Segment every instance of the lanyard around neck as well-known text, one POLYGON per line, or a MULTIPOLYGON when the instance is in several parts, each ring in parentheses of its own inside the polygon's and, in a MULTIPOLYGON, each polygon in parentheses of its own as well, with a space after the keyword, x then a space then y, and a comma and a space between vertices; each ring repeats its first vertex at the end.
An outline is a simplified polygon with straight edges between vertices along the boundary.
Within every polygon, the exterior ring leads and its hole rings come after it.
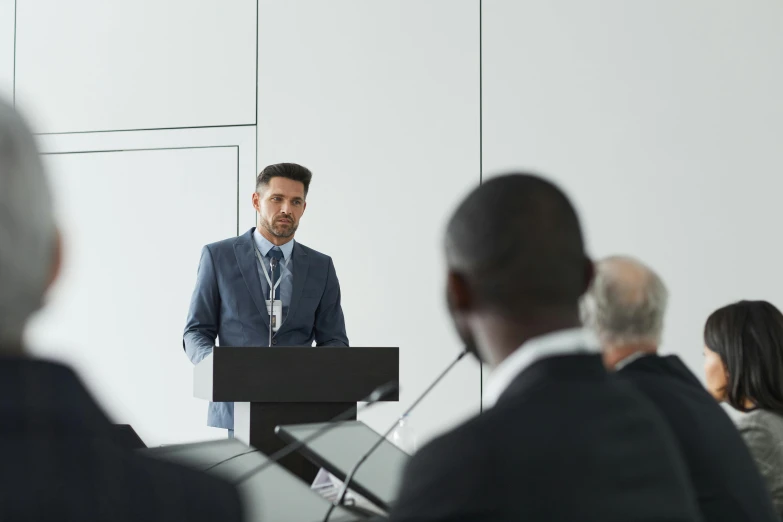
MULTIPOLYGON (((272 281, 262 257, 258 249, 255 248, 256 257, 261 266, 263 270, 264 275, 270 287, 272 287, 272 281)), ((271 291, 275 293, 282 280, 282 272, 280 276, 271 291)), ((291 258, 290 256, 285 262, 283 266, 287 268, 291 258)))

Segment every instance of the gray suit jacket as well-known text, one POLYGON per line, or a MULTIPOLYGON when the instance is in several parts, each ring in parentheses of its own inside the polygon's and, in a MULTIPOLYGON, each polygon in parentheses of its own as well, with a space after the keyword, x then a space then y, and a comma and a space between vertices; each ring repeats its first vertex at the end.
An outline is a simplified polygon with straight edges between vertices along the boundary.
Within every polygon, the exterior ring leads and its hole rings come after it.
MULTIPOLYGON (((192 296, 183 342, 184 350, 195 365, 210 353, 218 340, 220 345, 257 347, 268 346, 268 314, 256 264, 253 236, 253 228, 245 234, 205 246, 202 251, 195 289, 192 296)), ((314 340, 318 346, 348 346, 341 303, 340 287, 331 258, 296 242, 292 255, 293 271, 293 291, 288 313, 271 343, 277 346, 311 346, 314 340)), ((208 426, 233 429, 233 403, 209 403, 208 426)))
POLYGON ((773 412, 764 410, 754 410, 738 420, 737 425, 762 475, 765 479, 772 496, 773 502, 779 515, 783 520, 783 416, 773 412))

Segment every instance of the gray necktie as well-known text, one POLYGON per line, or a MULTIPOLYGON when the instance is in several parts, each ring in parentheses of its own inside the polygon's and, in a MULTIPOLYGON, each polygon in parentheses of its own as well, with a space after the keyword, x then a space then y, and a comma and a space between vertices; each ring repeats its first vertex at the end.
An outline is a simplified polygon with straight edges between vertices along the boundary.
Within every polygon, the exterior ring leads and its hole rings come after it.
MULTIPOLYGON (((281 272, 281 264, 284 256, 282 250, 276 246, 268 251, 267 255, 270 259, 270 267, 271 265, 271 260, 276 259, 277 261, 271 275, 272 287, 280 280, 281 272)), ((275 300, 281 299, 280 295, 281 291, 280 285, 278 285, 274 295, 275 300)))

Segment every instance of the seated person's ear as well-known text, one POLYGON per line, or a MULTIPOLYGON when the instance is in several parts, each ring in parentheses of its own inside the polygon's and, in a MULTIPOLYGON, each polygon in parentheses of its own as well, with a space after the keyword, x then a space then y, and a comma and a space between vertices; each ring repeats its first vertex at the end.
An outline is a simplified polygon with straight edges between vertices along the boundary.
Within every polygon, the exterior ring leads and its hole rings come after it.
POLYGON ((62 235, 58 227, 56 228, 52 256, 51 268, 48 282, 47 283, 47 291, 56 282, 61 272, 63 257, 63 246, 62 235))

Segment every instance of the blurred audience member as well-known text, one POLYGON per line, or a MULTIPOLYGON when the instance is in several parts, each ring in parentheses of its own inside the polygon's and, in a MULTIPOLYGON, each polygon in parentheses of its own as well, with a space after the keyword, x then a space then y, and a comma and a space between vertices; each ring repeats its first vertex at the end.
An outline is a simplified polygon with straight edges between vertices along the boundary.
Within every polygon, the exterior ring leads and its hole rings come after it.
POLYGON ((694 495, 674 439, 655 407, 630 386, 608 375, 597 350, 580 327, 579 300, 591 281, 593 267, 585 252, 579 220, 568 198, 553 184, 532 175, 512 174, 491 179, 472 192, 451 217, 446 234, 448 304, 457 330, 468 348, 493 370, 485 389, 485 412, 423 448, 413 457, 404 474, 401 491, 390 518, 396 521, 511 521, 534 520, 625 522, 701 520, 694 495))
POLYGON ((140 456, 113 443, 110 422, 74 373, 65 366, 26 357, 22 339, 25 324, 42 303, 44 293, 57 274, 60 258, 60 249, 49 188, 33 137, 25 124, 9 105, 0 100, 0 419, 0 520, 27 521, 162 521, 166 520, 237 521, 242 519, 240 500, 236 489, 212 477, 140 456))
POLYGON ((765 484, 732 421, 704 388, 698 379, 676 355, 660 356, 656 354, 660 346, 668 295, 664 283, 654 271, 637 260, 625 257, 611 257, 597 263, 595 280, 583 301, 583 319, 600 340, 604 353, 604 361, 608 369, 615 370, 620 377, 632 383, 658 407, 678 440, 690 475, 705 522, 765 521, 772 522, 778 518, 765 484))
POLYGON ((783 315, 776 307, 766 301, 742 301, 716 310, 707 320, 704 333, 705 347, 705 371, 709 392, 719 401, 727 401, 733 408, 748 413, 739 419, 738 426, 767 484, 778 512, 783 519, 783 315))

